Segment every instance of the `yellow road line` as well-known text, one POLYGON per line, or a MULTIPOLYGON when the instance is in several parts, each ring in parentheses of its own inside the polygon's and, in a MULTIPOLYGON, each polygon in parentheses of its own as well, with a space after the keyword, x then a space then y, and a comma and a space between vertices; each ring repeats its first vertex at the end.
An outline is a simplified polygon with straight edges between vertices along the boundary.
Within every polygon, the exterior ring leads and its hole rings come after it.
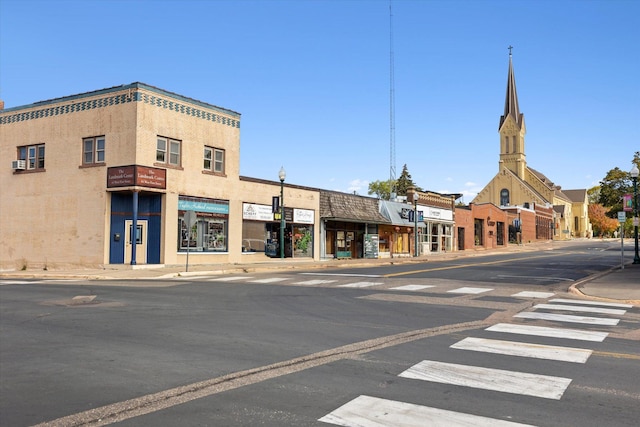
POLYGON ((446 270, 464 268, 476 266, 480 266, 498 264, 518 261, 523 260, 527 260, 539 258, 543 258, 555 256, 556 255, 540 255, 538 256, 533 256, 524 258, 512 259, 493 261, 474 263, 470 264, 456 265, 441 267, 437 267, 419 270, 413 270, 404 272, 392 273, 386 274, 381 277, 392 277, 426 272, 446 270))
POLYGON ((623 359, 636 360, 640 360, 640 354, 617 353, 612 352, 608 352, 594 351, 593 354, 598 356, 605 357, 623 359))

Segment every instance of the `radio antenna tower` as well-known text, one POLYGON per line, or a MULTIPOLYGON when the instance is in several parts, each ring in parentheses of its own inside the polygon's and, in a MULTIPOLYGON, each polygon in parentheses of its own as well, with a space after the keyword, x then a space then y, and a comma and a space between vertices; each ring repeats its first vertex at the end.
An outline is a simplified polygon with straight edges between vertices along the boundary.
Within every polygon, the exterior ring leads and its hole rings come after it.
POLYGON ((390 0, 389 3, 390 29, 390 174, 389 178, 390 182, 390 199, 395 199, 396 193, 396 161, 395 138, 395 92, 394 59, 393 27, 392 0, 390 0))

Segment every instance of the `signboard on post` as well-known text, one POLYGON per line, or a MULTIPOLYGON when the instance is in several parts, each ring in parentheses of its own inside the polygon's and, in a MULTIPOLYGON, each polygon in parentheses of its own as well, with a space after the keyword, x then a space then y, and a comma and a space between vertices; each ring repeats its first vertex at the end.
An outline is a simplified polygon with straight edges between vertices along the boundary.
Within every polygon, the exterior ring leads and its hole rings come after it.
POLYGON ((632 194, 627 194, 623 195, 623 211, 628 212, 634 211, 633 210, 633 205, 632 194))
POLYGON ((188 272, 189 258, 190 242, 191 230, 197 221, 197 217, 196 212, 192 210, 187 210, 184 215, 184 220, 187 226, 187 251, 185 271, 188 272))
POLYGON ((624 269, 624 228, 622 225, 626 220, 626 212, 624 211, 619 211, 618 214, 618 220, 620 223, 621 248, 621 269, 624 269))

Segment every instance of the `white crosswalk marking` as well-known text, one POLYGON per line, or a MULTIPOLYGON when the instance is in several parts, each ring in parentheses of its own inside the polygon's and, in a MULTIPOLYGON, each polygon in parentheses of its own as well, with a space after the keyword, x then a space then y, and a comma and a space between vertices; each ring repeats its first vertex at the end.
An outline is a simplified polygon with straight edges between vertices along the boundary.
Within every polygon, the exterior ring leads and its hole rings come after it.
POLYGON ((4 281, 0 281, 0 285, 9 285, 24 284, 35 283, 31 281, 13 280, 2 280, 4 281))
POLYGON ((299 273, 302 275, 314 275, 329 276, 350 277, 361 277, 378 278, 383 276, 381 275, 363 274, 359 274, 337 273, 322 273, 307 272, 303 273, 299 273))
POLYGON ((569 378, 540 375, 489 368, 479 367, 424 360, 398 375, 401 377, 488 390, 559 400, 571 382, 569 378))
POLYGON ((557 299, 553 299, 548 302, 555 303, 566 303, 584 305, 604 306, 607 307, 632 308, 634 306, 630 304, 618 303, 603 302, 595 301, 575 300, 571 299, 557 299))
POLYGON ((477 294, 490 291, 494 290, 491 288, 485 288, 467 287, 464 287, 460 288, 448 291, 448 293, 472 294, 477 294))
POLYGON ((253 277, 243 276, 232 276, 230 277, 225 277, 210 279, 210 281, 232 281, 249 280, 253 279, 253 277))
POLYGON ((310 286, 333 283, 337 281, 335 280, 327 280, 318 279, 314 280, 310 280, 299 282, 292 283, 295 285, 301 285, 310 286))
POLYGON ((488 427, 515 427, 528 425, 506 421, 413 404, 361 395, 327 415, 317 421, 331 424, 349 427, 381 427, 385 426, 404 427, 461 427, 465 426, 488 427))
POLYGON ((338 286, 340 287, 353 288, 360 288, 374 286, 378 285, 382 285, 385 283, 379 282, 354 282, 356 283, 352 283, 341 285, 338 286))
POLYGON ((607 308, 591 307, 578 306, 574 305, 556 304, 538 304, 533 307, 533 309, 544 309, 553 310, 572 311, 579 312, 598 313, 602 314, 623 315, 626 313, 626 310, 618 309, 607 308))
POLYGON ((570 315, 550 313, 532 312, 523 312, 515 315, 514 317, 521 318, 539 320, 544 320, 564 322, 589 324, 594 325, 614 326, 619 323, 619 319, 604 318, 570 315))
POLYGON ((275 283, 283 281, 288 280, 287 278, 282 278, 275 277, 271 278, 268 278, 253 280, 250 281, 250 283, 263 283, 261 284, 275 283))
POLYGON ((416 291, 428 288, 432 288, 436 286, 432 285, 423 285, 409 284, 411 285, 407 285, 390 288, 390 289, 397 290, 416 291))
POLYGON ((514 297, 533 298, 538 298, 542 299, 549 298, 555 295, 555 293, 551 292, 545 292, 527 291, 523 291, 512 295, 510 295, 514 297))
POLYGON ((526 343, 470 337, 468 337, 450 346, 451 348, 507 355, 513 356, 562 361, 576 363, 585 363, 592 353, 592 350, 584 349, 526 343))
POLYGON ((601 342, 608 336, 608 332, 568 329, 536 326, 528 325, 512 324, 498 323, 484 330, 495 332, 508 333, 549 337, 597 342, 601 342))

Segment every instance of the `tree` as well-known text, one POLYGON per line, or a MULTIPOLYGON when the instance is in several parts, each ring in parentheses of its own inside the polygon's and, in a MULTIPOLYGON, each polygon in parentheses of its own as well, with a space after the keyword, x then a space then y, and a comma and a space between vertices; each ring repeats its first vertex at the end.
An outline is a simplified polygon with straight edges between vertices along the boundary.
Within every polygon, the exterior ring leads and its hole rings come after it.
POLYGON ((393 182, 390 180, 382 181, 378 180, 369 183, 368 190, 368 194, 371 195, 375 194, 379 199, 389 200, 392 186, 391 183, 393 182))
POLYGON ((587 190, 588 202, 589 204, 593 204, 598 203, 598 202, 600 195, 600 186, 595 186, 587 190))
POLYGON ((598 235, 602 237, 606 235, 609 235, 618 228, 619 224, 617 220, 607 216, 608 209, 602 205, 597 203, 595 204, 589 204, 588 209, 588 216, 594 230, 594 235, 598 235))
POLYGON ((407 196, 407 191, 410 187, 414 187, 418 191, 424 191, 414 183, 411 176, 409 172, 406 164, 404 164, 400 177, 396 180, 396 191, 397 195, 402 196, 407 196))
MULTIPOLYGON (((632 179, 628 170, 622 170, 617 167, 608 172, 604 179, 600 183, 600 189, 597 202, 609 209, 608 217, 615 217, 618 212, 622 210, 622 199, 623 195, 633 193, 632 179)), ((640 169, 640 152, 635 152, 632 162, 640 169)))

